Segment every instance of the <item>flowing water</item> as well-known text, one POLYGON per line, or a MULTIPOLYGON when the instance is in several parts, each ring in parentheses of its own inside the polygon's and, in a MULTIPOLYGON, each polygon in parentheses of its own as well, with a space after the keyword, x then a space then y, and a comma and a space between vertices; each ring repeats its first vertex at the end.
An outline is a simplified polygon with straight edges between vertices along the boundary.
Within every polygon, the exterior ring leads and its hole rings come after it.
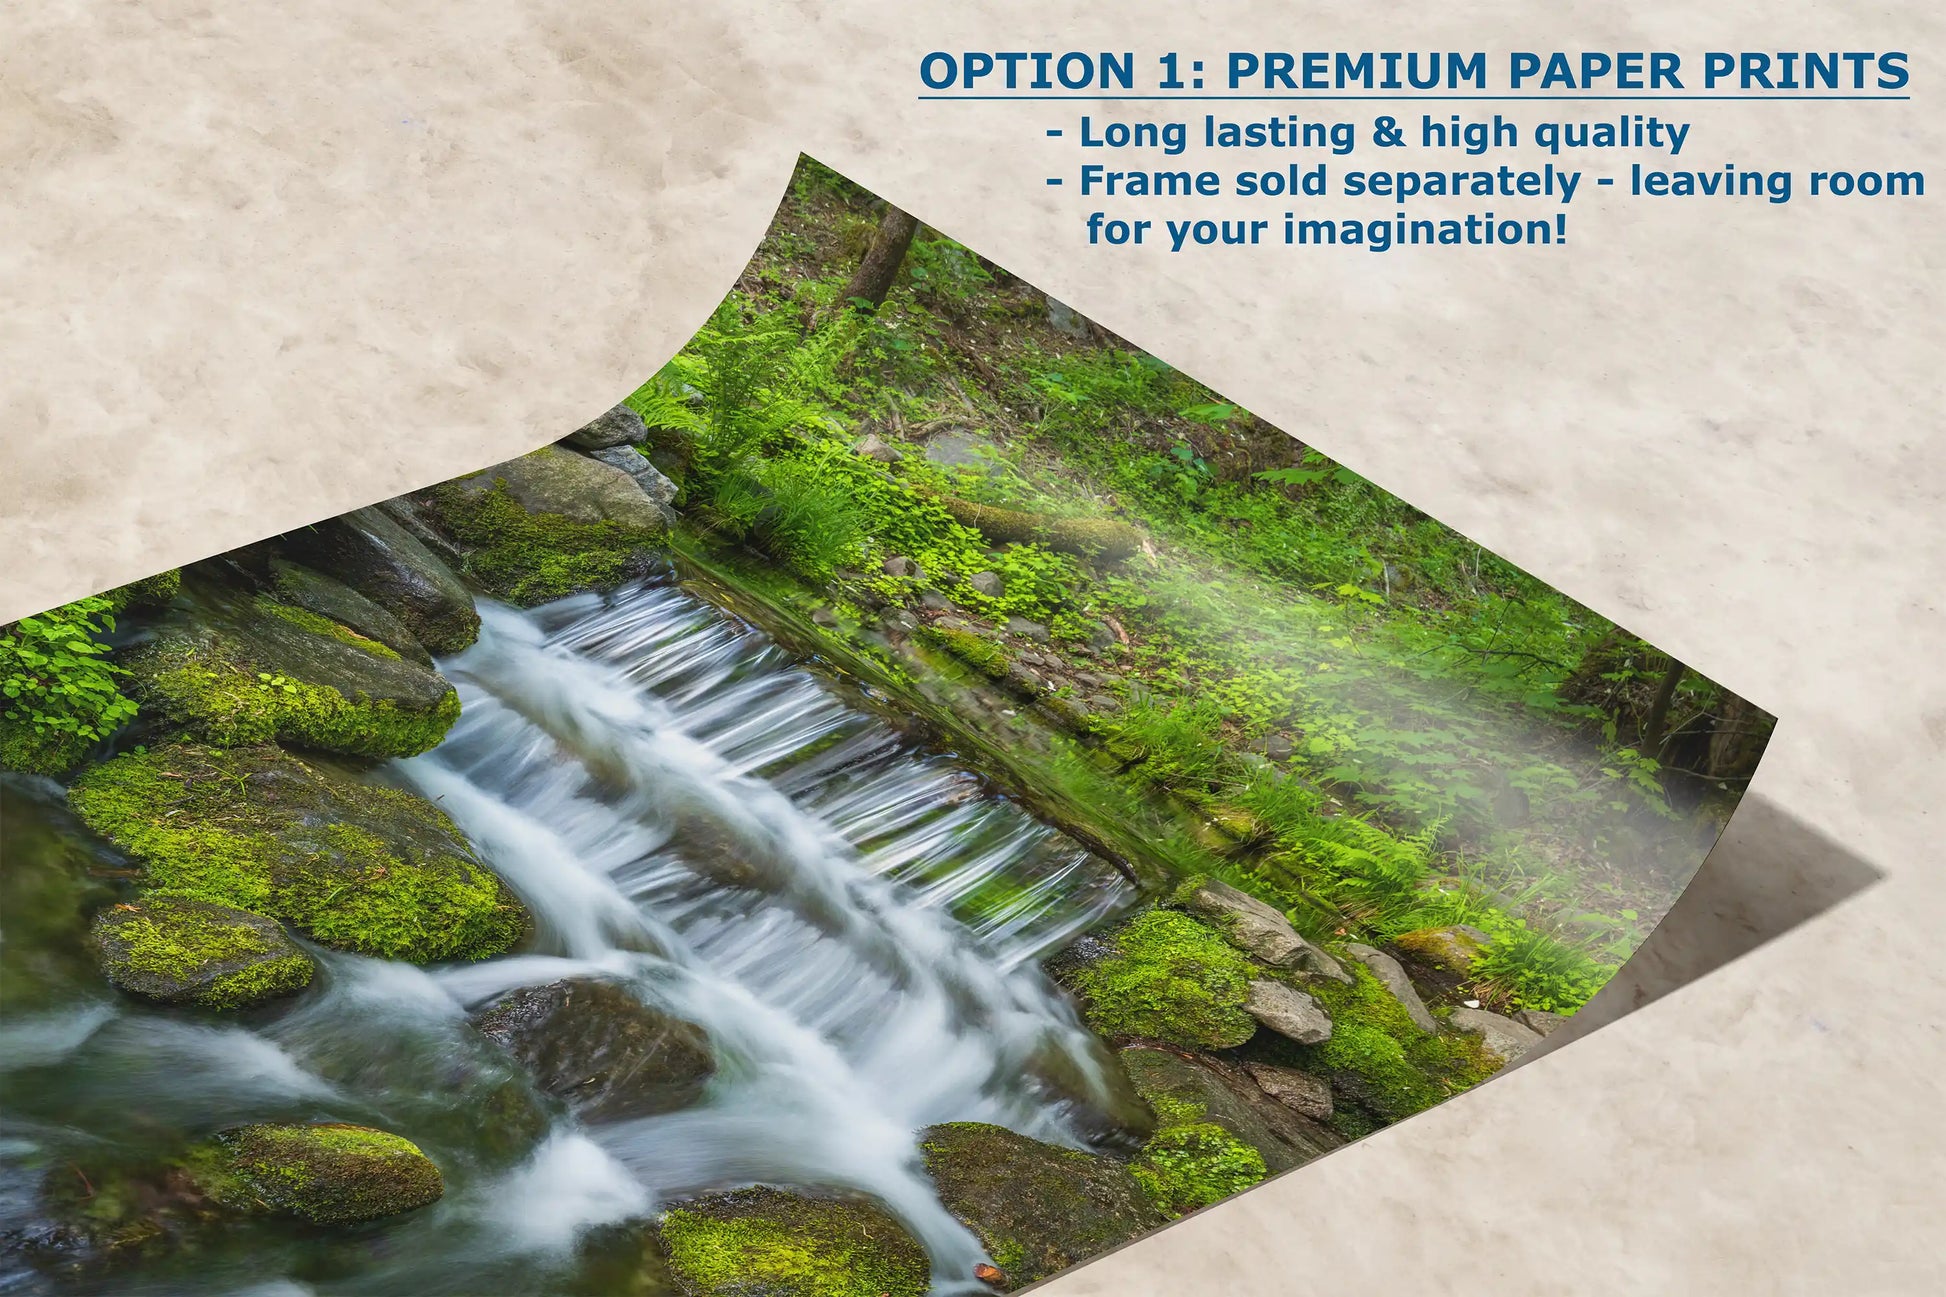
POLYGON ((97 1287, 0 1259, 0 1292, 414 1293, 558 1292, 571 1282, 577 1244, 686 1195, 751 1184, 866 1193, 897 1216, 934 1257, 936 1292, 973 1291, 979 1245, 940 1205, 922 1171, 915 1133, 936 1121, 990 1121, 1049 1142, 1080 1145, 1079 1096, 1099 1079, 1099 1047, 1039 971, 1036 960, 1133 898, 1113 869, 1003 800, 945 757, 919 751, 745 627, 665 581, 525 612, 485 605, 481 641, 442 666, 462 693, 463 717, 440 748, 387 771, 441 805, 530 906, 538 932, 517 956, 431 969, 320 951, 324 974, 295 1006, 231 1020, 154 1011, 112 997, 78 955, 81 923, 107 889, 81 880, 119 862, 73 829, 46 781, 17 784, 8 800, 4 969, 15 991, 0 1028, 0 1229, 33 1234, 38 1177, 105 1148, 154 1149, 240 1121, 330 1119, 376 1124, 415 1139, 446 1171, 448 1194, 432 1209, 329 1238, 256 1226, 193 1258, 121 1271, 97 1287), (702 1101, 675 1113, 589 1128, 555 1102, 535 1121, 525 1078, 466 1023, 468 1013, 510 989, 579 976, 604 977, 709 1031, 719 1066, 702 1101))

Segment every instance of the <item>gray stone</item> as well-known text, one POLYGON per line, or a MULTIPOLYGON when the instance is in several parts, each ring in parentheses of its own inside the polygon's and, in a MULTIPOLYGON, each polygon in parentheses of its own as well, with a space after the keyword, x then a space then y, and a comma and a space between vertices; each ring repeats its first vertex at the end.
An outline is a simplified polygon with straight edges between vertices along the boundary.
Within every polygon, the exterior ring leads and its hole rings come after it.
POLYGON ((1518 1022, 1486 1010, 1461 1007, 1454 1010, 1449 1020, 1450 1025, 1456 1030, 1479 1036, 1487 1052, 1504 1064, 1517 1058, 1542 1039, 1541 1034, 1518 1022))
POLYGON ((881 565, 881 570, 887 575, 895 577, 915 577, 919 574, 917 565, 909 558, 894 555, 885 559, 881 565))
POLYGON ((433 654, 458 652, 478 637, 479 619, 468 587, 421 541, 381 508, 362 508, 282 537, 282 547, 293 559, 337 579, 394 615, 433 654))
POLYGON ((1120 1050, 1120 1057, 1138 1092, 1152 1105, 1171 1112, 1171 1121, 1211 1122, 1259 1152, 1271 1174, 1290 1170, 1342 1145, 1342 1137, 1269 1096, 1247 1073, 1206 1056, 1191 1056, 1152 1046, 1132 1045, 1120 1050))
POLYGON ((1022 617, 1008 617, 1004 627, 1009 633, 1027 638, 1040 643, 1050 642, 1050 631, 1046 625, 1022 617))
POLYGON ((1486 933, 1467 924, 1411 931, 1394 939, 1394 944, 1412 955, 1433 965, 1463 974, 1469 972, 1473 962, 1490 941, 1486 933))
POLYGON ((625 405, 617 405, 581 428, 561 439, 562 443, 583 451, 597 451, 616 447, 640 445, 648 440, 648 430, 641 416, 625 405))
POLYGON ((584 524, 609 522, 639 530, 657 532, 668 529, 667 509, 649 497, 625 470, 552 445, 454 481, 455 488, 466 493, 486 493, 501 485, 515 502, 531 513, 556 515, 584 524))
POLYGON ((998 597, 1003 593, 1004 583, 997 573, 989 571, 983 571, 974 574, 968 578, 968 585, 977 592, 988 597, 998 597))
POLYGON ((1544 1038, 1548 1036, 1571 1020, 1569 1016, 1536 1009, 1521 1009, 1514 1016, 1516 1021, 1526 1026, 1544 1038))
POLYGON ((836 627, 839 623, 837 616, 827 608, 821 607, 814 610, 811 614, 811 619, 813 623, 823 627, 836 627))
POLYGON ((935 612, 951 612, 957 610, 957 606, 948 598, 940 592, 932 590, 927 590, 920 595, 920 604, 925 610, 935 612))
POLYGON ((123 991, 165 1004, 192 1004, 222 1010, 244 1008, 296 992, 309 984, 316 964, 275 920, 244 910, 185 897, 151 896, 110 906, 96 917, 90 932, 90 944, 108 980, 123 991))
POLYGON ((963 429, 949 428, 928 437, 923 444, 923 452, 926 459, 943 467, 967 467, 984 469, 991 472, 995 467, 990 457, 992 443, 986 436, 963 429))
POLYGON ((1250 750, 1261 754, 1272 761, 1284 761, 1294 754, 1294 745, 1289 737, 1281 734, 1273 734, 1253 741, 1249 746, 1250 750))
POLYGON ((525 1064, 540 1089, 569 1101, 583 1119, 594 1123, 671 1112, 696 1100, 716 1068, 704 1029, 644 1004, 626 988, 606 981, 577 979, 514 991, 474 1017, 474 1026, 525 1064))
POLYGON ((422 665, 430 666, 433 661, 425 648, 398 617, 336 579, 295 563, 272 557, 269 567, 277 596, 292 605, 327 618, 422 665))
POLYGON ((1119 638, 1109 626, 1097 622, 1089 627, 1086 641, 1089 648, 1098 653, 1103 652, 1119 644, 1119 638))
POLYGON ((1095 711, 1110 712, 1119 712, 1123 706, 1120 700, 1105 694, 1095 694, 1088 696, 1085 700, 1089 707, 1095 711))
POLYGON ((1075 339, 1087 339, 1089 332, 1089 321, 1071 308, 1053 297, 1047 297, 1047 318, 1049 325, 1057 331, 1075 339))
POLYGON ((1211 922, 1230 942, 1268 964, 1278 967, 1299 968, 1345 982, 1350 979, 1339 964, 1296 932, 1284 915, 1268 904, 1221 881, 1207 876, 1190 879, 1174 894, 1174 902, 1211 922))
POLYGON ((639 451, 632 447, 624 446, 589 452, 589 457, 627 473, 650 499, 663 507, 667 519, 673 523, 672 507, 679 489, 639 451))
POLYGON ((1328 1120, 1334 1110, 1329 1082, 1296 1069, 1261 1063, 1244 1063, 1244 1068, 1266 1093, 1294 1111, 1318 1121, 1328 1120))
POLYGON ((1244 1010, 1264 1026, 1297 1043, 1308 1045, 1322 1044, 1332 1035, 1332 1023, 1329 1016, 1313 997, 1283 982, 1257 979, 1249 984, 1244 1010))
POLYGON ((903 457, 904 453, 874 434, 865 437, 853 448, 861 457, 885 464, 898 463, 903 457))
POLYGON ((1388 992, 1403 1006, 1413 1023, 1423 1031, 1435 1032, 1438 1025, 1397 960, 1371 947, 1351 942, 1344 949, 1367 968, 1388 992))

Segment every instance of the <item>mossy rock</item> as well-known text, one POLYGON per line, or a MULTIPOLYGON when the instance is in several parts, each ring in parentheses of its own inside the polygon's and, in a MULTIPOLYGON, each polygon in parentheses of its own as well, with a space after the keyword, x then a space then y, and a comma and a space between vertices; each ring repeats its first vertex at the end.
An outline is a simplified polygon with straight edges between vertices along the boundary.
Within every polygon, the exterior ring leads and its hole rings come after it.
POLYGON ((230 750, 179 744, 125 755, 86 770, 69 791, 70 802, 84 823, 143 864, 150 887, 280 919, 328 946, 419 963, 489 957, 512 946, 525 928, 526 913, 441 810, 409 792, 360 783, 351 773, 324 760, 305 761, 271 746, 230 750))
POLYGON ((950 1123, 927 1128, 919 1135, 927 1169, 946 1208, 972 1231, 1012 1285, 1040 1280, 1123 1244, 1165 1223, 1127 1167, 1109 1158, 1044 1144, 997 1126, 978 1123, 950 1123))
POLYGON ((1158 1115, 1158 1138, 1172 1126, 1211 1124, 1258 1153, 1267 1173, 1274 1174, 1295 1168, 1341 1145, 1341 1141, 1332 1131, 1284 1108, 1263 1092, 1247 1074, 1209 1060, 1187 1057, 1170 1050, 1131 1045, 1121 1051, 1121 1059, 1136 1087, 1158 1115))
POLYGON ((1081 997, 1089 1025, 1106 1036, 1150 1038, 1190 1048, 1226 1048, 1241 1045, 1255 1035, 1258 1024, 1243 1008, 1255 973, 1249 960, 1215 931, 1187 915, 1167 910, 1150 910, 1106 936, 1110 954, 1069 973, 1067 981, 1081 997))
POLYGON ((436 1201, 443 1194, 443 1179, 437 1166, 413 1143, 397 1135, 363 1126, 335 1123, 299 1125, 250 1125, 221 1132, 210 1144, 192 1152, 188 1165, 211 1199, 234 1212, 291 1216, 319 1225, 348 1224, 411 1211, 436 1201))
POLYGON ((1480 930, 1464 924, 1411 931, 1394 938, 1393 944, 1413 957, 1427 964, 1464 975, 1469 972, 1474 961, 1490 943, 1490 938, 1480 930))
POLYGON ((379 506, 363 508, 280 538, 279 545, 289 557, 342 582, 395 616, 426 649, 436 654, 450 654, 465 648, 478 637, 480 622, 471 593, 450 568, 419 539, 379 506))
MULTIPOLYGON (((1383 1124, 1413 1115, 1490 1076, 1498 1064, 1477 1039, 1418 1028, 1405 1008, 1363 964, 1352 964, 1350 985, 1315 980, 1307 988, 1333 1017, 1333 1036, 1321 1045, 1296 1051, 1296 1059, 1306 1071, 1329 1078, 1334 1094, 1364 1109, 1383 1124)), ((1334 1113, 1333 1126, 1348 1134, 1362 1134, 1366 1130, 1342 1102, 1334 1113)))
POLYGON ((459 715, 459 700, 450 683, 427 667, 403 660, 395 649, 307 609, 231 589, 202 589, 203 607, 177 610, 157 628, 153 639, 129 655, 127 691, 152 719, 207 741, 229 747, 272 740, 319 751, 378 758, 415 755, 437 745, 459 715))
POLYGON ((704 1029, 646 1005, 622 985, 590 979, 576 979, 516 990, 474 1017, 475 1027, 525 1065, 538 1088, 569 1101, 586 1122, 612 1121, 670 1111, 693 1103, 715 1071, 715 1060, 704 1029))
POLYGON ((1091 1033, 1082 1033, 1084 1043, 1077 1045, 1050 1039, 1031 1055, 1024 1070, 1060 1105, 1081 1136, 1097 1146, 1138 1147, 1155 1130, 1155 1115, 1126 1072, 1117 1054, 1091 1033), (1075 1048, 1086 1050, 1086 1057, 1076 1057, 1075 1048))
POLYGON ((146 578, 117 587, 106 592, 104 597, 109 600, 112 612, 118 614, 133 609, 164 607, 180 593, 182 582, 181 568, 172 568, 146 578))
POLYGON ((96 917, 89 938, 107 978, 122 990, 163 1003, 186 1004, 221 1010, 244 1008, 297 992, 308 985, 316 969, 313 960, 273 919, 227 906, 181 896, 155 895, 111 906, 96 917))
POLYGON ((305 566, 272 557, 267 568, 278 600, 335 623, 376 644, 388 648, 398 655, 423 665, 432 665, 429 652, 398 617, 343 582, 305 566))
POLYGON ((667 515, 630 475, 619 468, 552 446, 435 488, 420 497, 436 526, 467 550, 466 573, 498 597, 527 607, 582 590, 611 588, 650 573, 658 562, 656 554, 667 527, 667 515))
POLYGON ((762 1187, 715 1195, 689 1202, 664 1214, 659 1231, 677 1289, 685 1297, 921 1297, 929 1292, 930 1264, 925 1252, 895 1220, 877 1206, 860 1200, 803 1196, 762 1187))

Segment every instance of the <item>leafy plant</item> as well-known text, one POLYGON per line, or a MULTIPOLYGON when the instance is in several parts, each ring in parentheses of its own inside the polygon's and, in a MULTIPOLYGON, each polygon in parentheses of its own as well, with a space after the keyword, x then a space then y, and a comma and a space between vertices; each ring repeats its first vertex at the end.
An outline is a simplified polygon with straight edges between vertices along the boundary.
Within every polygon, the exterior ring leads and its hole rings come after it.
POLYGON ((89 748, 136 715, 136 704, 122 694, 115 680, 127 672, 107 660, 108 648, 99 637, 113 631, 115 623, 110 600, 95 595, 33 617, 23 618, 0 633, 0 766, 25 772, 55 774, 71 768, 89 748))

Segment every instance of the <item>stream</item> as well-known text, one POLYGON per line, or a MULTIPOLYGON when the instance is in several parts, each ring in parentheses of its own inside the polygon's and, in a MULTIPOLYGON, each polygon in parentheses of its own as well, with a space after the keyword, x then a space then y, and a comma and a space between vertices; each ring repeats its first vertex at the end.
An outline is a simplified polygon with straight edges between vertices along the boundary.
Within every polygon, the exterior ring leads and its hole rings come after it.
POLYGON ((0 995, 0 1243, 43 1230, 36 1188, 52 1166, 110 1149, 131 1157, 248 1120, 341 1120, 383 1126, 416 1142, 443 1168, 446 1196, 413 1216, 332 1234, 247 1222, 197 1250, 78 1278, 53 1275, 0 1248, 0 1293, 425 1294, 564 1292, 585 1280, 589 1240, 685 1196, 751 1184, 864 1192, 888 1208, 933 1255, 936 1293, 974 1292, 980 1245, 939 1203, 922 1169, 916 1132, 937 1121, 988 1121, 1052 1143, 1083 1146, 1073 1101, 1043 1083, 1051 1056, 1086 1087, 1098 1075, 1099 1046, 1036 963, 1135 898, 1115 869, 997 795, 947 756, 922 751, 749 628, 665 579, 523 612, 483 602, 480 642, 439 665, 462 695, 462 717, 439 748, 380 771, 440 804, 530 907, 537 931, 516 954, 474 965, 426 967, 316 950, 323 973, 295 1003, 229 1018, 145 1008, 108 990, 79 941, 126 862, 73 826, 51 781, 8 778, 0 815, 0 995), (525 1076, 466 1019, 502 992, 570 977, 602 977, 709 1032, 718 1069, 699 1103, 673 1113, 588 1127, 551 1099, 536 1123, 503 1118, 535 1107, 525 1076))

